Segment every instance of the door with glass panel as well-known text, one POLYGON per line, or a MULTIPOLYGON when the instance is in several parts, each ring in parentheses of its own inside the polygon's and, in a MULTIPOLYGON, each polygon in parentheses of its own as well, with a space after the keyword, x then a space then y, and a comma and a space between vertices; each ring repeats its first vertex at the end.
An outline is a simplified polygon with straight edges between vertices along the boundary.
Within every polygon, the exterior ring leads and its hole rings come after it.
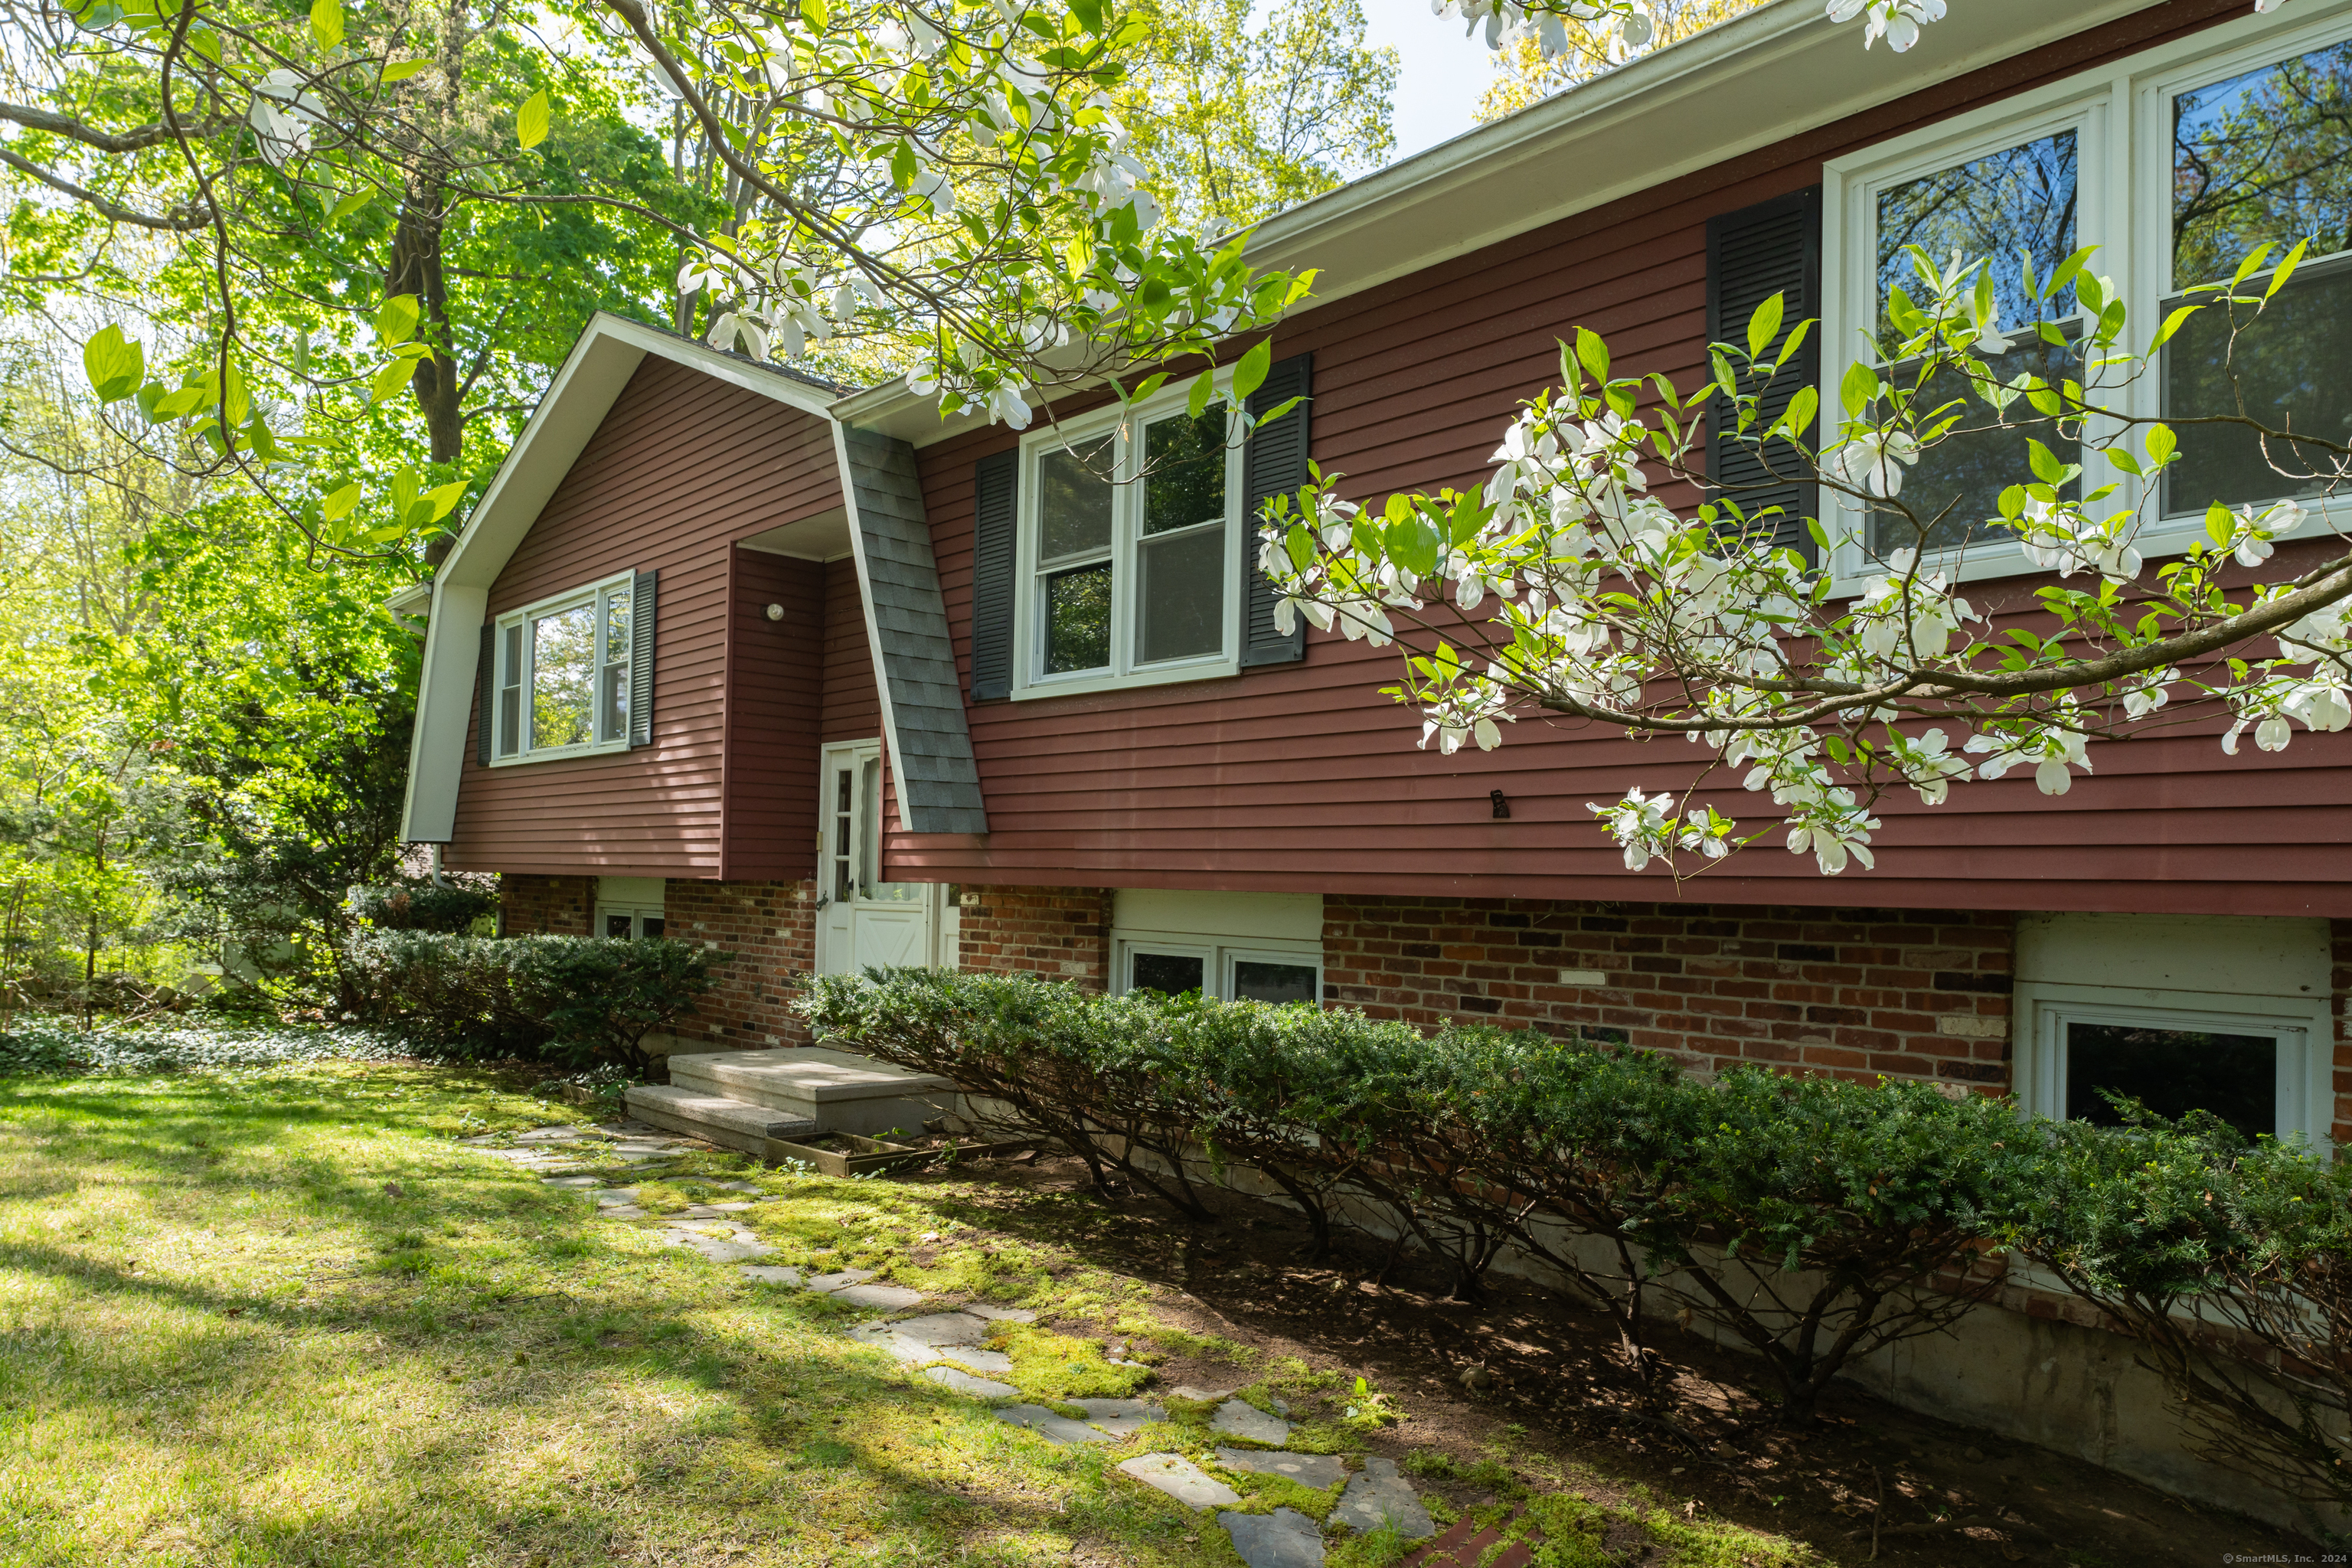
POLYGON ((936 963, 941 887, 938 884, 885 880, 882 874, 883 766, 878 740, 825 747, 820 774, 817 944, 817 968, 819 973, 856 973, 869 967, 928 966, 936 963))

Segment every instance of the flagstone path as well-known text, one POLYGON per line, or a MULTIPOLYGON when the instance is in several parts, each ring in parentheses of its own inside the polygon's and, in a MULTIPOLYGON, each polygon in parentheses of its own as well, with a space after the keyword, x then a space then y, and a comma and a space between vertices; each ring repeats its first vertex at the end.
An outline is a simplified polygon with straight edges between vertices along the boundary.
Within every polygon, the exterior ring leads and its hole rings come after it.
MULTIPOLYGON (((733 1263, 747 1281, 815 1293, 884 1312, 905 1312, 926 1302, 917 1289, 875 1280, 874 1271, 852 1268, 812 1276, 796 1267, 755 1262, 775 1251, 736 1216, 762 1201, 756 1184, 737 1181, 704 1181, 705 1185, 752 1194, 744 1201, 696 1204, 677 1214, 652 1215, 640 1205, 635 1187, 607 1187, 585 1157, 638 1166, 712 1147, 698 1140, 669 1136, 640 1122, 605 1126, 542 1128, 514 1134, 485 1134, 459 1141, 478 1152, 539 1173, 544 1183, 591 1197, 600 1218, 620 1221, 652 1219, 660 1240, 718 1263, 733 1263)), ((1083 1416, 1017 1400, 1017 1387, 987 1374, 1013 1372, 1012 1357, 984 1342, 998 1322, 1034 1322, 1034 1311, 969 1302, 917 1315, 862 1322, 845 1331, 849 1338, 882 1351, 932 1383, 995 1405, 995 1417, 1055 1443, 1123 1443, 1168 1418, 1164 1405, 1143 1399, 1088 1399, 1062 1402, 1083 1416)), ((1427 1511, 1392 1460, 1370 1457, 1352 1474, 1342 1457, 1285 1450, 1292 1430, 1285 1405, 1271 1414, 1224 1392, 1179 1385, 1169 1396, 1214 1405, 1211 1430, 1249 1447, 1218 1446, 1213 1462, 1226 1473, 1276 1475, 1324 1492, 1347 1482, 1329 1519, 1361 1532, 1391 1524, 1409 1542, 1436 1533, 1427 1511)), ((1181 1453, 1153 1452, 1124 1459, 1116 1468, 1197 1511, 1212 1510, 1249 1568, 1319 1568, 1326 1557, 1322 1530, 1311 1517, 1285 1506, 1265 1514, 1237 1511, 1243 1495, 1181 1453)), ((1135 1365, 1121 1342, 1104 1346, 1112 1364, 1135 1365)))

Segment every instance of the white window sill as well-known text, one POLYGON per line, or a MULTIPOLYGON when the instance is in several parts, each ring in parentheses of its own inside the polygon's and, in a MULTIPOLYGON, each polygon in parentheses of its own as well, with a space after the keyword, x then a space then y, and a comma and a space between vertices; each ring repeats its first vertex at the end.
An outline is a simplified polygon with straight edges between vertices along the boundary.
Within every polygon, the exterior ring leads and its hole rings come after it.
POLYGON ((624 739, 593 744, 534 751, 521 755, 492 759, 491 767, 506 767, 626 752, 630 749, 629 742, 624 739))
MULTIPOLYGON (((1948 584, 1961 584, 2031 576, 2047 576, 2059 585, 2095 586, 2099 579, 2078 571, 2070 579, 2059 579, 2054 569, 2033 565, 2019 544, 2004 531, 1997 539, 1973 544, 1964 552, 1940 552, 1925 557, 1924 572, 1941 572, 1948 584)), ((2184 553, 2195 543, 2207 538, 2202 510, 2198 514, 2150 521, 2133 542, 2147 567, 2184 553)), ((1858 544, 1846 544, 1836 552, 1831 592, 1832 599, 1855 598, 1889 571, 1883 561, 1874 562, 1858 544)), ((2279 542, 2290 545, 2352 524, 2352 508, 2338 500, 2330 507, 2309 503, 2312 516, 2301 530, 2279 542)))
POLYGON ((1217 658, 1152 666, 1128 673, 1086 672, 1048 679, 1015 687, 1011 694, 1013 700, 1093 694, 1121 689, 1233 677, 1241 673, 1238 658, 1217 658))

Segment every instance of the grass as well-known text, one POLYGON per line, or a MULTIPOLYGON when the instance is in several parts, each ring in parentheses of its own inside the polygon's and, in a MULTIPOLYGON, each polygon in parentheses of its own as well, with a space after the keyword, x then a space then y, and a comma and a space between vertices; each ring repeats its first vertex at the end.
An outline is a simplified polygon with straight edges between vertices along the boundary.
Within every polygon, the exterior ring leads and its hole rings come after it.
MULTIPOLYGON (((1206 1411, 1181 1410, 1129 1445, 1054 1447, 843 1337, 858 1314, 829 1300, 762 1286, 657 1241, 651 1226, 596 1218, 590 1201, 453 1142, 462 1134, 565 1121, 577 1114, 478 1072, 391 1063, 281 1062, 202 1073, 0 1080, 0 1564, 557 1568, 572 1564, 1235 1564, 1214 1524, 1115 1473, 1117 1461, 1156 1443, 1207 1454, 1206 1411)), ((1104 1340, 1128 1340, 1139 1359, 1208 1352, 1251 1367, 1253 1397, 1286 1399, 1307 1445, 1358 1454, 1383 1417, 1379 1389, 1156 1322, 1149 1287, 1054 1245, 991 1230, 959 1184, 844 1181, 760 1171, 734 1156, 701 1155, 621 1176, 660 1206, 747 1196, 709 1184, 750 1178, 776 1198, 741 1215, 787 1263, 868 1268, 931 1293, 1032 1307, 1041 1321, 1003 1331, 1024 1394, 1050 1402, 1130 1392, 1143 1374, 1104 1359, 1104 1340)), ((1725 1550, 1661 1511, 1662 1565, 1797 1562, 1787 1544, 1748 1533, 1725 1550)), ((1334 1498, 1270 1478, 1232 1477, 1248 1509, 1328 1511, 1334 1498)), ((1358 1568, 1395 1561, 1399 1543, 1369 1535, 1336 1543, 1332 1563, 1358 1568)))

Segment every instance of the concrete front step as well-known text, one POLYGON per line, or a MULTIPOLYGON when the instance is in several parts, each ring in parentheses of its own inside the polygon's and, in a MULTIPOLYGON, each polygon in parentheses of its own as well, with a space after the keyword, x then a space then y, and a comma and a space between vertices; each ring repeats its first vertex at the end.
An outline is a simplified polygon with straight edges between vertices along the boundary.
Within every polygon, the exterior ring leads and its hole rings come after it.
POLYGON ((692 1087, 670 1086, 632 1086, 625 1094, 632 1114, 653 1126, 756 1154, 764 1154, 768 1139, 804 1137, 819 1131, 815 1120, 712 1094, 692 1087))
POLYGON ((913 1132, 928 1121, 958 1109, 954 1085, 945 1078, 911 1072, 855 1053, 820 1047, 672 1055, 667 1061, 673 1085, 697 1095, 719 1097, 813 1121, 818 1130, 874 1136, 897 1129, 913 1132))

